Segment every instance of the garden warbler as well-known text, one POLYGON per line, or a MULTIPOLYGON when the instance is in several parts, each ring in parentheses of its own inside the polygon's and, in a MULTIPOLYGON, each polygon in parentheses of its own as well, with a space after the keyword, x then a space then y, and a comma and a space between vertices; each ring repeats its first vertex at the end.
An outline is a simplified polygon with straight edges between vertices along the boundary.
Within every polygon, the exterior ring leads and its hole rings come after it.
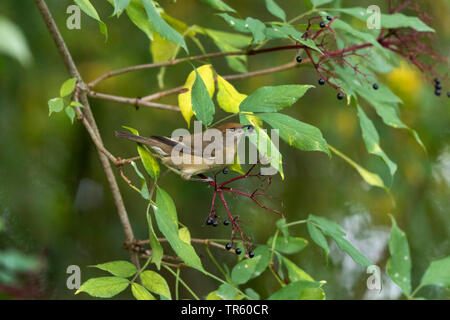
POLYGON ((192 134, 178 135, 170 137, 156 136, 152 136, 148 138, 121 131, 115 131, 115 137, 130 140, 148 146, 152 152, 166 167, 180 175, 183 179, 190 180, 196 180, 192 176, 222 169, 228 165, 233 164, 238 149, 237 147, 240 140, 248 133, 253 133, 253 125, 243 125, 239 123, 227 123, 216 128, 211 128, 204 131, 192 134))

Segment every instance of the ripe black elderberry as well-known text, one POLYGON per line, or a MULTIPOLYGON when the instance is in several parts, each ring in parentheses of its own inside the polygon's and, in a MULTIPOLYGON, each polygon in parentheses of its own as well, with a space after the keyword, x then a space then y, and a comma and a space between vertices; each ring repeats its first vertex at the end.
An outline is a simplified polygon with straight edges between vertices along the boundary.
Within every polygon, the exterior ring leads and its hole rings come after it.
POLYGON ((208 225, 214 224, 212 223, 214 222, 212 218, 208 218, 206 222, 207 226, 208 225))
POLYGON ((435 95, 437 96, 441 96, 441 90, 440 89, 436 89, 435 91, 435 95))
POLYGON ((447 91, 447 95, 450 99, 450 90, 448 93, 447 91))
POLYGON ((242 251, 241 250, 240 248, 237 248, 235 251, 236 254, 239 255, 240 255, 242 251))
POLYGON ((344 98, 344 95, 341 93, 338 93, 337 97, 340 101, 341 100, 344 98))
POLYGON ((328 18, 326 19, 330 21, 334 18, 328 15, 326 18, 328 18))
POLYGON ((322 28, 324 28, 326 26, 325 22, 320 22, 319 26, 322 28))
POLYGON ((228 226, 230 222, 229 220, 224 220, 223 223, 225 226, 228 226))
POLYGON ((228 174, 229 173, 229 169, 227 168, 225 168, 222 170, 223 174, 228 174))
POLYGON ((252 258, 255 256, 254 250, 253 252, 252 250, 249 254, 249 257, 252 258))
POLYGON ((379 88, 379 85, 376 83, 373 84, 373 89, 376 90, 380 89, 379 88))
POLYGON ((442 81, 438 78, 435 78, 434 80, 436 84, 440 84, 441 82, 442 81))
POLYGON ((217 227, 219 223, 217 222, 219 221, 214 221, 212 225, 215 227, 217 227))
POLYGON ((442 89, 442 85, 440 84, 436 84, 435 87, 435 89, 440 90, 442 89))
POLYGON ((300 63, 301 63, 303 59, 302 58, 301 56, 297 56, 296 59, 297 62, 300 63))
POLYGON ((230 250, 232 248, 232 244, 231 243, 227 243, 225 246, 226 251, 227 250, 230 250))
POLYGON ((325 80, 322 78, 321 77, 318 81, 318 82, 320 85, 324 85, 325 84, 325 80))

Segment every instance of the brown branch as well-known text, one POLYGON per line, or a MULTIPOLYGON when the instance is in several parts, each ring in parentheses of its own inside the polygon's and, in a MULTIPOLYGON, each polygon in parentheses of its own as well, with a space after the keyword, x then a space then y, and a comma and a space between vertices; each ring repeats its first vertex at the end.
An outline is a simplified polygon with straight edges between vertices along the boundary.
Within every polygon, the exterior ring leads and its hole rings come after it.
MULTIPOLYGON (((87 98, 86 91, 83 91, 86 87, 68 49, 50 12, 44 0, 34 0, 45 23, 53 40, 54 41, 68 71, 71 76, 77 78, 79 87, 83 90, 79 95, 80 101, 84 106, 84 113, 77 107, 77 112, 81 119, 97 149, 100 160, 105 172, 114 200, 117 210, 120 219, 128 242, 132 242, 135 240, 134 235, 123 200, 110 164, 109 160, 116 159, 111 155, 108 157, 105 149, 87 98)), ((132 261, 139 269, 139 259, 135 252, 130 251, 132 261)))
MULTIPOLYGON (((143 99, 137 98, 131 98, 118 96, 107 94, 92 91, 88 91, 88 96, 95 99, 100 99, 118 102, 128 104, 135 106, 142 106, 155 108, 173 111, 180 111, 179 107, 171 105, 163 104, 147 101, 143 101, 143 99)), ((173 89, 170 93, 176 93, 173 89)))

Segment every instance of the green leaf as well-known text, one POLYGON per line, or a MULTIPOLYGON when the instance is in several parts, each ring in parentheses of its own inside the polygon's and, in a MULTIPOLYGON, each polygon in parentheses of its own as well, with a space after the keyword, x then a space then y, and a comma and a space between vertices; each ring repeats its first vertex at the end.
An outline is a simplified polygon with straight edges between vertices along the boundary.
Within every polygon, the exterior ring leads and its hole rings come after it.
POLYGON ((425 272, 421 280, 421 286, 431 285, 435 285, 449 287, 450 285, 450 255, 442 259, 433 261, 425 272))
POLYGON ((65 97, 71 94, 74 90, 76 85, 77 80, 76 78, 72 78, 67 80, 62 84, 62 85, 60 89, 60 97, 65 97))
POLYGON ((134 282, 132 284, 132 293, 134 297, 138 300, 156 300, 156 298, 146 289, 142 286, 134 282))
POLYGON ((157 190, 156 201, 156 205, 153 206, 158 227, 178 256, 189 266, 201 271, 204 271, 203 267, 200 260, 193 247, 182 240, 180 238, 178 234, 178 229, 176 221, 176 210, 173 201, 165 191, 158 187, 157 190))
POLYGON ((154 29, 151 23, 148 18, 148 17, 144 8, 140 3, 136 3, 132 1, 129 5, 126 10, 126 12, 131 21, 142 31, 146 34, 149 39, 152 40, 154 39, 153 35, 154 31, 154 29))
POLYGON ((106 39, 108 38, 108 34, 106 25, 100 18, 95 8, 90 2, 89 0, 74 0, 75 3, 79 6, 81 10, 89 16, 97 21, 99 25, 100 31, 104 35, 106 39))
POLYGON ((319 228, 317 228, 311 221, 307 221, 307 228, 312 240, 324 250, 326 258, 328 257, 330 251, 327 240, 319 228))
POLYGON ((140 274, 140 278, 142 282, 142 284, 145 288, 154 293, 164 297, 170 300, 172 299, 170 291, 168 285, 166 281, 162 276, 155 272, 150 270, 146 270, 140 274))
POLYGON ((284 21, 286 21, 286 15, 283 9, 273 0, 265 0, 267 10, 273 15, 279 18, 284 21))
POLYGON ((237 292, 236 288, 231 285, 227 283, 223 284, 222 284, 216 292, 216 295, 222 299, 223 300, 234 300, 237 294, 237 292))
POLYGON ((387 271, 390 277, 401 289, 406 296, 409 296, 411 292, 411 258, 406 234, 399 228, 393 216, 391 216, 392 225, 389 244, 390 258, 387 263, 387 271))
POLYGON ((264 245, 260 246, 258 246, 254 251, 255 255, 253 259, 255 258, 259 258, 259 260, 256 266, 253 274, 251 278, 253 278, 257 277, 263 273, 268 266, 270 262, 271 257, 271 253, 268 246, 264 245))
POLYGON ((206 300, 223 300, 218 296, 217 295, 217 290, 211 292, 206 296, 206 300))
POLYGON ((229 6, 224 2, 221 0, 200 0, 203 2, 216 9, 220 11, 233 12, 235 12, 235 10, 229 6))
POLYGON ((157 161, 154 157, 149 151, 146 146, 140 145, 138 145, 137 149, 144 167, 149 175, 154 179, 158 179, 160 172, 160 167, 157 161))
MULTIPOLYGON (((276 225, 277 227, 281 232, 285 238, 289 238, 290 236, 289 230, 287 226, 286 225, 286 219, 284 218, 280 218, 282 219, 277 220, 276 225)), ((272 241, 270 245, 272 246, 272 241)))
POLYGON ((97 268, 108 272, 116 276, 125 278, 133 276, 137 271, 135 265, 130 262, 121 260, 117 261, 114 261, 101 264, 94 265, 91 267, 95 267, 97 268))
POLYGON ((313 126, 297 120, 287 115, 276 113, 262 113, 257 115, 263 120, 275 129, 279 129, 279 134, 281 138, 292 146, 304 151, 320 151, 330 155, 330 152, 328 148, 327 143, 323 137, 319 129, 313 126))
POLYGON ((201 77, 195 68, 196 77, 194 83, 192 87, 192 93, 191 97, 192 101, 192 108, 198 120, 200 120, 203 124, 207 126, 212 123, 215 111, 215 107, 207 88, 201 77))
POLYGON ((50 99, 48 102, 49 112, 49 116, 54 112, 58 112, 62 111, 64 107, 64 103, 62 98, 58 97, 56 98, 50 99))
POLYGON ((40 264, 39 260, 35 257, 30 255, 26 255, 21 252, 14 249, 8 249, 4 251, 0 251, 0 262, 1 270, 5 269, 8 271, 24 273, 30 272, 35 270, 39 268, 40 264))
POLYGON ((242 102, 239 107, 240 111, 253 112, 276 112, 297 102, 306 92, 306 91, 315 86, 307 85, 281 85, 279 86, 268 86, 259 88, 251 94, 244 100, 242 102))
MULTIPOLYGON (((299 252, 307 246, 308 242, 307 240, 299 237, 293 237, 291 236, 287 238, 283 236, 278 236, 275 241, 275 250, 287 254, 291 254, 299 252)), ((273 242, 273 237, 270 237, 267 242, 267 246, 272 246, 273 242)))
POLYGON ((311 2, 314 8, 331 2, 335 0, 311 0, 311 2))
POLYGON ((243 284, 249 281, 252 277, 261 258, 256 256, 250 259, 245 259, 240 262, 236 265, 234 267, 232 270, 231 277, 233 282, 238 285, 243 284))
POLYGON ((188 228, 184 227, 178 230, 178 233, 181 240, 189 244, 191 243, 191 236, 188 228))
POLYGON ((163 255, 163 249, 158 239, 154 230, 151 215, 149 210, 150 206, 148 206, 146 214, 147 222, 148 222, 149 234, 149 242, 151 250, 152 250, 151 260, 152 264, 153 262, 157 267, 159 271, 163 255))
POLYGON ((386 190, 387 190, 387 188, 384 184, 383 180, 376 174, 369 171, 365 169, 354 161, 342 153, 340 151, 329 145, 329 149, 335 153, 337 155, 343 159, 349 164, 356 169, 362 178, 370 185, 382 188, 386 190))
POLYGON ((316 51, 322 55, 322 52, 311 38, 306 40, 303 37, 303 33, 299 31, 293 26, 286 23, 272 23, 272 27, 270 29, 269 27, 265 29, 265 33, 267 38, 272 39, 292 39, 316 51))
POLYGON ((21 30, 13 23, 8 19, 0 15, 0 39, 3 39, 0 42, 0 54, 4 54, 9 56, 15 59, 20 62, 24 66, 29 66, 33 59, 31 52, 26 39, 21 30))
POLYGON ((65 109, 65 112, 67 116, 68 116, 71 121, 72 125, 74 122, 74 120, 76 116, 76 112, 75 111, 71 106, 67 106, 65 109))
POLYGON ((246 295, 251 299, 249 300, 260 300, 260 296, 255 290, 251 288, 246 288, 248 289, 244 289, 246 290, 244 291, 246 295))
POLYGON ((245 21, 245 28, 249 30, 252 33, 254 42, 261 42, 265 40, 265 31, 266 27, 264 23, 260 20, 249 17, 247 17, 245 21))
POLYGON ((301 296, 305 289, 310 288, 320 288, 320 282, 315 282, 300 280, 301 281, 294 282, 287 285, 282 288, 271 295, 267 300, 300 300, 301 296))
POLYGON ((165 21, 157 10, 152 0, 142 0, 142 4, 143 3, 148 16, 151 22, 153 27, 163 38, 173 42, 179 45, 188 53, 188 50, 185 42, 182 36, 165 21))
POLYGON ((75 107, 81 108, 85 108, 85 106, 79 102, 77 101, 72 101, 70 104, 70 106, 75 107))
POLYGON ((117 15, 118 18, 122 12, 127 8, 130 3, 130 0, 114 0, 114 9, 113 16, 116 15, 117 15))
POLYGON ((380 146, 379 137, 378 133, 374 125, 370 119, 366 115, 362 109, 358 104, 357 106, 358 115, 362 132, 363 139, 368 153, 373 154, 380 157, 385 162, 389 169, 391 176, 395 176, 394 175, 397 169, 397 165, 389 159, 389 158, 381 148, 380 146))
MULTIPOLYGON (((407 16, 400 13, 394 14, 381 14, 380 21, 382 28, 390 29, 403 28, 412 28, 420 32, 436 32, 432 28, 427 25, 417 17, 407 16)), ((329 9, 332 10, 342 12, 346 14, 350 15, 362 21, 366 22, 373 14, 372 12, 367 12, 366 8, 357 7, 352 8, 336 9, 329 9)))
POLYGON ((119 277, 112 276, 108 277, 103 277, 93 278, 88 280, 84 283, 81 286, 75 293, 85 292, 94 297, 105 298, 110 298, 118 294, 127 288, 130 283, 127 279, 119 277))
POLYGON ((239 113, 239 106, 241 103, 247 96, 238 92, 231 84, 219 75, 217 77, 217 90, 218 90, 216 98, 219 105, 224 111, 232 113, 239 113))
POLYGON ((284 257, 283 258, 283 262, 288 272, 288 276, 291 282, 294 282, 302 280, 310 281, 314 281, 314 279, 308 274, 303 270, 296 265, 295 263, 288 259, 284 257))
POLYGON ((133 161, 129 164, 131 164, 141 181, 141 185, 142 185, 140 190, 136 188, 132 187, 135 191, 139 192, 144 199, 149 200, 150 200, 149 193, 146 181, 144 176, 139 170, 137 167, 136 163, 133 161))
POLYGON ((324 234, 333 238, 337 245, 341 250, 345 252, 357 263, 363 266, 369 266, 373 264, 373 263, 358 251, 349 241, 345 239, 345 232, 341 229, 339 225, 322 217, 315 216, 310 214, 308 220, 316 226, 319 227, 324 234))
POLYGON ((217 15, 223 18, 233 29, 237 31, 246 33, 250 32, 246 26, 245 27, 246 24, 244 20, 237 18, 233 17, 226 13, 217 14, 217 15))

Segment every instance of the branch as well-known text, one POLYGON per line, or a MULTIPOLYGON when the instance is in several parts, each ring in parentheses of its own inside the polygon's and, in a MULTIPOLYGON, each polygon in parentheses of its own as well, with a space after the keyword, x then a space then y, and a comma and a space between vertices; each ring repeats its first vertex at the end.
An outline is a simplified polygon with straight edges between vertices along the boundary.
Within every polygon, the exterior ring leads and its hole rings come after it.
MULTIPOLYGON (((90 91, 89 90, 88 96, 92 98, 107 100, 122 103, 130 104, 134 106, 142 106, 174 111, 180 111, 179 107, 177 106, 170 105, 151 102, 138 98, 131 98, 112 95, 90 91)), ((173 89, 170 93, 176 93, 173 89)))
MULTIPOLYGON (((68 49, 50 12, 44 0, 34 0, 47 27, 51 36, 54 41, 68 71, 71 76, 77 78, 78 82, 78 87, 83 90, 80 95, 80 102, 84 105, 85 113, 77 107, 77 114, 81 117, 82 121, 97 149, 100 160, 105 172, 124 231, 127 241, 131 242, 135 240, 134 235, 120 191, 109 161, 115 159, 104 147, 98 128, 91 110, 85 89, 86 87, 68 49)), ((135 265, 139 268, 139 261, 136 253, 130 251, 131 259, 135 265)))

